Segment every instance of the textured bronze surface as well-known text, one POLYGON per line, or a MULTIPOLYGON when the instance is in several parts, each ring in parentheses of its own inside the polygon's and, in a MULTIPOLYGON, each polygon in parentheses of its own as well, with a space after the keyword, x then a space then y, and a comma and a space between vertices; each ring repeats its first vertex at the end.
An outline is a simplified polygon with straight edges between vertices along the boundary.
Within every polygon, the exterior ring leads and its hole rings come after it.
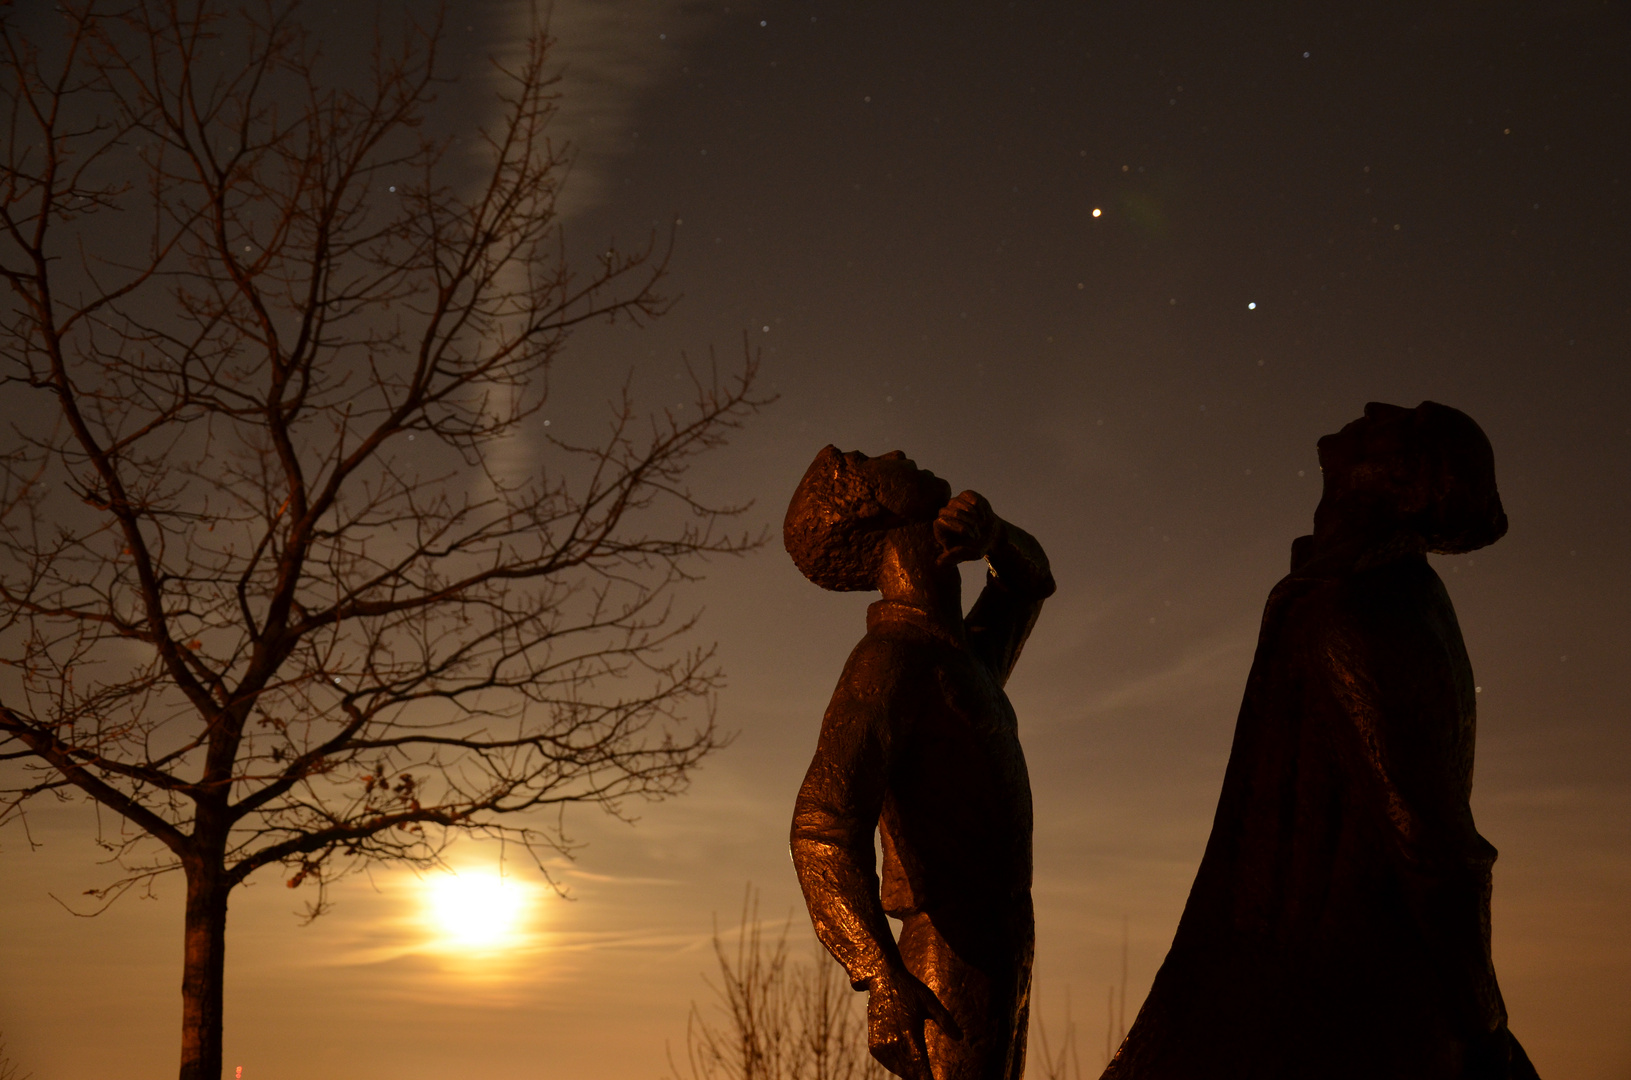
POLYGON ((1469 804, 1473 770, 1476 686, 1451 601, 1425 554, 1466 552, 1493 542, 1506 532, 1489 444, 1470 417, 1429 401, 1413 410, 1372 403, 1362 419, 1319 441, 1325 487, 1312 534, 1294 542, 1291 570, 1268 599, 1211 836, 1170 952, 1105 1080, 1339 1080, 1515 1080, 1536 1075, 1508 1025, 1490 953, 1491 867, 1497 852, 1476 831, 1469 804))
POLYGON ((825 589, 882 591, 868 612, 866 635, 850 655, 826 713, 816 751, 796 802, 791 850, 817 934, 859 989, 869 990, 869 1040, 874 1056, 896 1074, 914 1080, 974 1080, 1018 1080, 1023 1072, 1034 929, 1030 894, 1032 817, 1030 787, 1014 714, 1003 688, 1053 583, 1045 555, 1032 537, 997 517, 984 498, 969 490, 951 499, 949 486, 897 452, 874 459, 828 447, 815 458, 789 506, 783 538, 800 571, 825 589), (990 569, 981 596, 964 619, 957 563, 985 557, 990 569), (874 830, 882 837, 882 879, 875 870, 874 830), (885 913, 903 921, 897 944, 885 913))

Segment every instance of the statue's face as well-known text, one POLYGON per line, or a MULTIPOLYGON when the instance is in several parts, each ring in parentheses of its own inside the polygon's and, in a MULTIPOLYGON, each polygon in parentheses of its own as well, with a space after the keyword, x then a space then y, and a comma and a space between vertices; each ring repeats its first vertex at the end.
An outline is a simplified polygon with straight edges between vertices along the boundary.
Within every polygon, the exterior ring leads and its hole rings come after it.
POLYGON ((1493 453, 1486 437, 1470 417, 1454 409, 1427 400, 1414 409, 1378 403, 1367 404, 1364 417, 1319 440, 1319 462, 1325 474, 1323 506, 1362 505, 1372 525, 1388 520, 1419 530, 1430 550, 1448 553, 1474 550, 1505 535, 1506 523, 1495 482, 1493 453), (1349 496, 1363 497, 1349 504, 1349 496))
POLYGON ((846 462, 853 471, 870 476, 876 486, 879 502, 892 512, 909 521, 931 521, 951 498, 951 490, 948 482, 919 467, 900 450, 871 458, 855 450, 843 454, 846 462))
POLYGON ((1375 402, 1366 405, 1365 416, 1346 425, 1339 432, 1323 436, 1318 443, 1318 457, 1328 488, 1349 489, 1379 489, 1395 487, 1399 479, 1398 472, 1410 453, 1415 410, 1393 405, 1375 402))

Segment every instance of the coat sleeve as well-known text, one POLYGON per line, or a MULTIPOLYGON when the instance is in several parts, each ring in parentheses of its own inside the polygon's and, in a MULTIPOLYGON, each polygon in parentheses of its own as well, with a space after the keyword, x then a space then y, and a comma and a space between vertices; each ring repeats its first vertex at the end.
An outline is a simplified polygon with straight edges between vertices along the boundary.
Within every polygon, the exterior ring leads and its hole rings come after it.
POLYGON ((1477 833, 1452 754, 1453 703, 1434 692, 1433 658, 1412 654, 1408 642, 1373 640, 1377 635, 1338 617, 1308 628, 1307 638, 1313 646, 1314 678, 1309 681, 1311 711, 1339 717, 1339 754, 1387 826, 1400 857, 1414 865, 1427 866, 1486 861, 1489 846, 1477 833))
POLYGON ((993 672, 999 685, 1005 685, 1047 598, 1052 595, 1056 588, 1047 557, 1039 543, 1023 530, 1004 521, 1000 540, 989 556, 985 587, 964 622, 971 650, 993 672))
POLYGON ((1381 826, 1393 854, 1396 877, 1411 908, 1423 944, 1436 955, 1448 985, 1458 987, 1461 1021, 1474 1030, 1493 1031, 1507 1020, 1493 965, 1490 934, 1491 868, 1497 852, 1476 830, 1456 751, 1457 711, 1444 656, 1417 639, 1380 635, 1337 618, 1312 635, 1317 674, 1309 683, 1312 694, 1326 699, 1319 711, 1333 718, 1341 729, 1334 733, 1355 795, 1369 804, 1362 812, 1381 826))
POLYGON ((859 990, 880 971, 901 966, 900 956, 882 907, 874 841, 893 762, 909 734, 898 687, 909 683, 909 658, 901 647, 869 636, 851 654, 824 718, 818 745, 796 801, 791 833, 791 854, 818 938, 846 970, 853 986, 859 990))

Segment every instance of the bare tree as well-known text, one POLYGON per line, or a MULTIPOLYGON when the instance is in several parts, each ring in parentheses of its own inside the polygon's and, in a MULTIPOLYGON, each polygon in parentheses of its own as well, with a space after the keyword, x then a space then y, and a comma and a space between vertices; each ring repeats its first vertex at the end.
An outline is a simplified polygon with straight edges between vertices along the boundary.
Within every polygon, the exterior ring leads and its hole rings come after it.
POLYGON ((792 961, 787 953, 791 916, 773 941, 766 941, 758 914, 757 894, 748 888, 734 948, 727 947, 716 926, 713 941, 720 982, 710 984, 716 998, 714 1011, 706 1012, 693 1003, 687 1020, 686 1073, 670 1061, 674 1080, 828 1080, 883 1080, 887 1073, 869 1053, 864 1013, 841 968, 810 935, 811 962, 792 961))
POLYGON ((478 833, 518 839, 539 857, 568 846, 552 813, 577 802, 609 809, 675 793, 719 739, 711 714, 719 677, 709 650, 687 644, 694 621, 673 609, 674 593, 707 555, 744 552, 759 541, 725 530, 738 507, 704 502, 685 485, 687 467, 761 406, 752 356, 726 377, 694 375, 692 407, 642 416, 625 389, 600 436, 549 436, 541 425, 550 372, 574 328, 590 320, 642 322, 661 313, 667 247, 654 236, 629 252, 610 246, 581 274, 568 265, 554 203, 569 159, 546 132, 556 101, 541 28, 497 72, 496 120, 456 138, 433 135, 440 23, 379 33, 365 65, 328 63, 284 0, 229 11, 213 0, 132 0, 107 13, 84 0, 27 13, 0 8, 0 274, 8 287, 0 344, 12 441, 0 464, 0 682, 0 821, 21 817, 27 800, 43 793, 94 800, 119 821, 102 839, 119 869, 100 900, 178 870, 186 886, 181 1078, 218 1078, 228 893, 262 868, 282 867, 290 887, 322 886, 374 859, 432 865, 451 834, 478 833))

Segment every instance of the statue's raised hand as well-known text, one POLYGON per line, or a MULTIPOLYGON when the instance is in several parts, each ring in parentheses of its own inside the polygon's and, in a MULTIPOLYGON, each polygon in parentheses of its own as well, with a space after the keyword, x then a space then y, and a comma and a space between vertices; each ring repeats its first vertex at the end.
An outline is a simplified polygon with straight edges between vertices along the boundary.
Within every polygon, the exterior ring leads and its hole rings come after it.
POLYGON ((942 549, 939 561, 941 565, 971 561, 982 558, 988 554, 997 541, 1001 524, 986 498, 971 490, 966 490, 950 500, 941 510, 933 525, 934 534, 942 549))

